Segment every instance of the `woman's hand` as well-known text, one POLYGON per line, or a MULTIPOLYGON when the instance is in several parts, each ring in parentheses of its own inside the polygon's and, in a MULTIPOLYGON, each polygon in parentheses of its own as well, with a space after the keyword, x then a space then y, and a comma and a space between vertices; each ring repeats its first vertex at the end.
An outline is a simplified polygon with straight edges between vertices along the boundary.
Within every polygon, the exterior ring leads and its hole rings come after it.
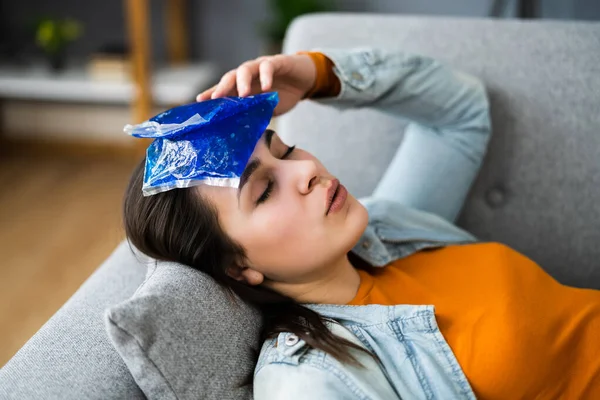
POLYGON ((197 101, 201 101, 228 96, 237 96, 242 97, 272 91, 277 91, 279 95, 279 101, 273 115, 281 115, 293 108, 306 94, 314 85, 316 77, 316 68, 310 57, 306 55, 281 55, 265 56, 245 62, 235 69, 224 74, 219 83, 211 88, 203 92, 197 96, 197 101))

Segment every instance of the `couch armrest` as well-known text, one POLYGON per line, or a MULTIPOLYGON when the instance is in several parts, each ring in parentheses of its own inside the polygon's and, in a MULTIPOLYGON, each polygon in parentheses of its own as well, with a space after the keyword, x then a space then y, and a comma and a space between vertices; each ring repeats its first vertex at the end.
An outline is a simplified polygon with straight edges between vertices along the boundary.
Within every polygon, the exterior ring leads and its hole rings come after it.
POLYGON ((144 399, 143 395, 137 386, 124 363, 109 341, 104 327, 103 314, 105 309, 130 297, 144 279, 146 271, 145 257, 133 254, 127 242, 123 241, 109 257, 61 308, 17 353, 0 371, 0 399, 59 399, 63 400, 98 399, 144 399))

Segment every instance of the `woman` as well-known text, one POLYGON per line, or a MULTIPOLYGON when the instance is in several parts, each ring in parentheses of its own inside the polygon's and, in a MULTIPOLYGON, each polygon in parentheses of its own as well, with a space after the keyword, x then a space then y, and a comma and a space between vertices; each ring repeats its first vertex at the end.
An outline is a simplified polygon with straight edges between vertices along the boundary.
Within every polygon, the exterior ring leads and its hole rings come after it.
POLYGON ((142 197, 143 162, 134 173, 125 200, 124 214, 127 236, 136 247, 153 258, 182 262, 211 275, 215 280, 245 300, 259 306, 265 315, 264 343, 254 374, 255 399, 356 399, 555 398, 600 398, 600 292, 566 287, 556 282, 531 260, 500 243, 479 243, 472 235, 453 225, 483 158, 490 134, 489 110, 485 90, 478 80, 426 57, 378 50, 334 50, 265 57, 247 62, 224 75, 219 84, 198 96, 198 100, 276 90, 281 98, 275 114, 283 114, 307 97, 342 109, 369 107, 410 120, 403 142, 372 196, 359 202, 311 153, 284 144, 274 131, 267 131, 257 145, 240 182, 240 190, 204 185, 142 197))

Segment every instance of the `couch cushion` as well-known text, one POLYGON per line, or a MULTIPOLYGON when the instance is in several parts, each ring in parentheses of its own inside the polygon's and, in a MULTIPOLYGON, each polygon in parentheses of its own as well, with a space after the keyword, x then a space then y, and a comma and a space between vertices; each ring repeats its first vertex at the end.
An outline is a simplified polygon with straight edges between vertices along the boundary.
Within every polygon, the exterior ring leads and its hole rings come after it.
MULTIPOLYGON (((502 242, 530 257, 561 282, 582 287, 600 288, 600 206, 600 115, 598 108, 600 97, 600 22, 529 21, 465 18, 419 17, 390 15, 345 14, 323 14, 298 18, 286 34, 285 51, 292 52, 314 48, 373 46, 429 55, 481 78, 489 89, 492 113, 493 135, 484 165, 465 205, 458 224, 483 240, 502 242)), ((401 143, 404 121, 366 109, 343 112, 311 102, 303 102, 292 112, 280 118, 277 125, 283 139, 313 152, 358 198, 370 194, 401 143)))
POLYGON ((68 400, 144 399, 143 395, 120 357, 111 344, 104 330, 103 317, 105 308, 131 297, 146 275, 146 257, 132 252, 127 242, 123 241, 99 268, 63 306, 19 351, 0 371, 0 399, 45 399, 68 400))
POLYGON ((148 277, 131 298, 106 311, 106 327, 113 344, 125 362, 138 385, 149 399, 250 399, 252 395, 252 376, 258 354, 261 319, 259 312, 240 301, 234 303, 210 277, 189 267, 175 263, 160 262, 149 268, 148 277))

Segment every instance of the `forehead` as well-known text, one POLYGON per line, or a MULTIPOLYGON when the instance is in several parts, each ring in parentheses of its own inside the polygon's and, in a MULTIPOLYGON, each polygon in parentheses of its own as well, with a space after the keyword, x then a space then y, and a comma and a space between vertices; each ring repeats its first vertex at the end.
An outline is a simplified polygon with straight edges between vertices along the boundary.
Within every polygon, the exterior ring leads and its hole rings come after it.
POLYGON ((229 187, 221 187, 204 184, 201 184, 193 188, 200 197, 205 201, 207 201, 216 208, 219 218, 230 214, 238 208, 237 197, 237 188, 229 187))
MULTIPOLYGON (((194 188, 199 195, 205 199, 208 200, 217 207, 219 213, 226 213, 235 207, 237 210, 237 187, 227 187, 215 186, 204 184, 200 184, 194 188)), ((256 144, 252 154, 250 157, 249 162, 253 159, 258 157, 262 152, 267 151, 271 144, 278 135, 272 130, 268 129, 265 130, 256 144)))

